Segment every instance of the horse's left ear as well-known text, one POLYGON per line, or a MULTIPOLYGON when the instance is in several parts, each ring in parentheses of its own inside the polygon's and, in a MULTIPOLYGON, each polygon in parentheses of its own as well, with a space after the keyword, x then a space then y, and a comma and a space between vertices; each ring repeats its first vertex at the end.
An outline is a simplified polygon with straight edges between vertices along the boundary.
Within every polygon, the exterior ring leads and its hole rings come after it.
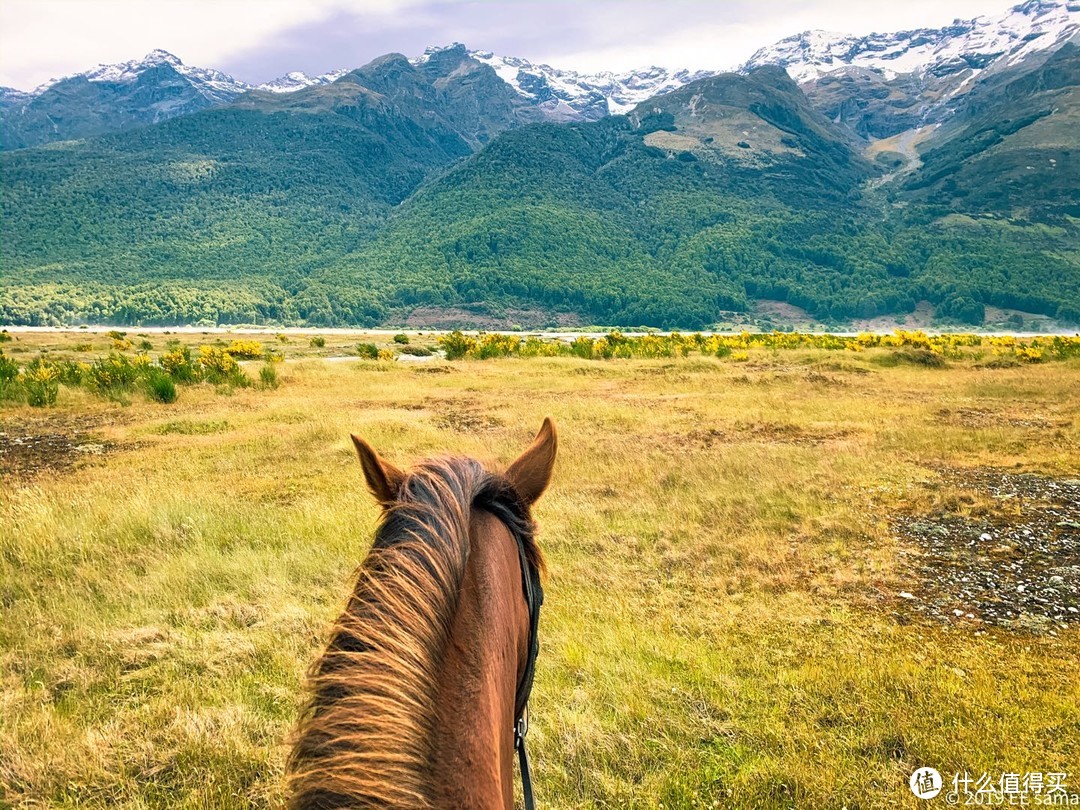
POLYGON ((532 444, 506 471, 506 475, 524 501, 530 505, 538 500, 550 482, 557 450, 557 436, 553 421, 547 417, 532 444))
POLYGON ((382 506, 389 507, 395 503, 405 476, 403 472, 391 464, 382 459, 368 443, 353 434, 351 437, 359 456, 366 481, 370 490, 382 506))

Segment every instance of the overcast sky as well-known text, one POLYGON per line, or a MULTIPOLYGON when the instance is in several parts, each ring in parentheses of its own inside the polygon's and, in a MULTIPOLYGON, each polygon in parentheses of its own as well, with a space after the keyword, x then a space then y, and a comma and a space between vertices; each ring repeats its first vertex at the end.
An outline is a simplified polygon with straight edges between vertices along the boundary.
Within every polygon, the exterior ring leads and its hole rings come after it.
POLYGON ((186 64, 217 68, 247 82, 262 83, 294 70, 316 73, 359 66, 384 53, 397 51, 413 57, 430 45, 461 41, 470 48, 523 57, 535 62, 586 71, 621 70, 650 65, 712 69, 735 67, 759 48, 798 31, 815 28, 859 34, 946 25, 954 19, 1001 14, 1018 0, 909 0, 898 2, 838 0, 654 0, 548 0, 157 0, 0 0, 0 84, 27 90, 51 78, 82 71, 98 64, 128 61, 159 47, 178 55, 186 64))

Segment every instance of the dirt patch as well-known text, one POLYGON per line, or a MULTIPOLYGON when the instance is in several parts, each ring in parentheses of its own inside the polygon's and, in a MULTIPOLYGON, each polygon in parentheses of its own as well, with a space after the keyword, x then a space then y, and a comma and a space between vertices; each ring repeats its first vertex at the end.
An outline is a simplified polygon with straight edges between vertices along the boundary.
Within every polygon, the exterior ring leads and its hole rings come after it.
POLYGON ((455 401, 428 399, 426 403, 429 409, 435 412, 433 422, 439 428, 462 433, 484 433, 494 431, 502 427, 505 423, 499 418, 483 412, 468 403, 455 401))
POLYGON ((96 458, 115 451, 121 445, 103 438, 95 431, 120 420, 104 419, 94 416, 79 416, 49 414, 4 420, 0 425, 0 476, 16 479, 29 479, 41 474, 67 472, 96 458))
POLYGON ((158 425, 152 429, 152 432, 161 435, 211 435, 229 431, 232 427, 227 420, 209 420, 205 421, 187 420, 174 420, 158 425))
POLYGON ((763 422, 748 424, 737 424, 733 429, 715 428, 707 428, 697 429, 678 437, 673 437, 675 443, 688 447, 707 449, 717 445, 740 443, 753 443, 815 446, 851 436, 855 431, 844 428, 814 428, 806 429, 794 424, 763 422))
POLYGON ((1058 427, 1067 427, 1071 425, 1069 420, 1053 422, 1041 416, 1030 414, 1019 416, 1012 416, 981 408, 942 408, 935 413, 936 421, 942 424, 952 425, 970 429, 982 429, 999 427, 1032 428, 1043 430, 1058 427))
POLYGON ((868 375, 875 373, 866 367, 845 362, 839 361, 825 361, 815 363, 815 368, 822 371, 829 371, 859 375, 868 375))
POLYGON ((951 623, 986 624, 1033 632, 1055 633, 1055 629, 1080 623, 1080 479, 1063 479, 991 469, 943 471, 941 483, 932 486, 948 488, 955 494, 940 501, 933 513, 896 518, 894 525, 906 547, 899 553, 911 576, 911 584, 897 595, 899 618, 916 614, 951 623))

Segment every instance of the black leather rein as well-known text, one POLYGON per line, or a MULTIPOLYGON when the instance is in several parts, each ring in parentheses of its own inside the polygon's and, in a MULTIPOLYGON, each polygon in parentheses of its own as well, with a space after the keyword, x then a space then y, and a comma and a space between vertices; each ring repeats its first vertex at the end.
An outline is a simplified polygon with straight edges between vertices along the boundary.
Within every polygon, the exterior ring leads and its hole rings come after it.
POLYGON ((528 650, 525 668, 517 685, 515 701, 514 747, 518 754, 525 810, 536 810, 525 740, 528 730, 528 703, 534 679, 535 667, 539 649, 538 626, 540 608, 544 598, 538 570, 527 559, 522 538, 515 533, 522 573, 523 589, 529 616, 529 629, 528 650))

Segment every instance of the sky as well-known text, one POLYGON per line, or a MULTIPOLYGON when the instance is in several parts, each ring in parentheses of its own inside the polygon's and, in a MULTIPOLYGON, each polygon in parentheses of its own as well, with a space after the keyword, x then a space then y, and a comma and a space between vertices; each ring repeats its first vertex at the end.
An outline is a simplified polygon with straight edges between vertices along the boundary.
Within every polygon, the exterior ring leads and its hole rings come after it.
POLYGON ((623 70, 652 65, 720 70, 737 66, 759 48, 800 31, 814 28, 856 34, 934 27, 982 15, 999 16, 1019 0, 907 0, 903 3, 841 0, 575 0, 175 0, 0 0, 0 85, 28 90, 50 79, 86 70, 98 64, 129 61, 160 47, 176 55, 186 64, 219 69, 249 83, 261 83, 296 70, 313 74, 360 66, 377 56, 394 51, 417 56, 428 46, 462 42, 469 47, 579 71, 623 70))

